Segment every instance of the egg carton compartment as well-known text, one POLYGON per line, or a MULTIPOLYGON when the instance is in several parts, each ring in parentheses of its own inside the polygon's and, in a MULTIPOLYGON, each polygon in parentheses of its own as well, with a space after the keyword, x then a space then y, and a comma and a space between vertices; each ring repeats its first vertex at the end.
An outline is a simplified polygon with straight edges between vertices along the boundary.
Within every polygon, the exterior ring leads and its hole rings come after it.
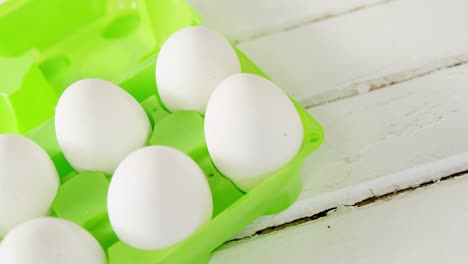
MULTIPOLYGON (((241 191, 215 168, 208 154, 204 135, 203 116, 196 112, 169 112, 161 103, 155 82, 155 65, 158 49, 167 37, 181 27, 200 24, 200 16, 183 0, 73 1, 69 3, 59 0, 10 1, 0 6, 0 34, 12 37, 10 43, 0 43, 0 69, 8 73, 6 80, 0 80, 0 114, 5 117, 0 123, 0 133, 11 132, 24 134, 42 146, 51 157, 60 175, 61 185, 52 206, 53 215, 77 223, 89 231, 100 243, 107 252, 110 264, 208 263, 211 252, 261 215, 278 213, 291 205, 297 198, 301 190, 300 172, 304 159, 319 147, 325 138, 320 125, 305 109, 292 99, 303 123, 304 139, 300 150, 293 160, 273 173, 259 185, 247 193, 241 191), (118 240, 110 224, 107 213, 107 192, 111 175, 93 172, 78 173, 68 164, 57 143, 54 129, 53 112, 59 95, 68 85, 77 80, 90 77, 107 79, 121 86, 140 102, 150 119, 153 129, 149 144, 170 146, 179 149, 188 155, 201 167, 207 178, 212 192, 214 209, 213 218, 185 240, 167 249, 150 251, 135 249, 118 240), (36 18, 45 9, 53 15, 47 20, 37 22, 36 18), (15 32, 5 24, 19 26, 15 32), (33 35, 21 36, 27 31, 33 35), (42 35, 35 31, 44 31, 42 35)), ((233 45, 241 64, 242 72, 253 73, 268 78, 255 64, 233 45)))
MULTIPOLYGON (((0 4, 0 68, 2 75, 0 82, 0 133, 26 133, 53 117, 55 106, 59 96, 71 83, 84 78, 101 78, 118 84, 139 68, 146 59, 156 53, 167 38, 179 28, 200 24, 200 16, 183 0, 86 0, 74 1, 52 0, 9 0, 0 4)), ((130 93, 141 102, 155 92, 148 87, 143 86, 130 93)))

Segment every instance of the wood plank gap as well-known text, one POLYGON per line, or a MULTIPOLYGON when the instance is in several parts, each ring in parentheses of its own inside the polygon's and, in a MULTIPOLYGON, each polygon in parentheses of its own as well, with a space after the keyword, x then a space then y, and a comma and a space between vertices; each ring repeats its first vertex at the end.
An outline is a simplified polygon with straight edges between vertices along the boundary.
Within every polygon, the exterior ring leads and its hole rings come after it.
POLYGON ((372 197, 366 199, 362 201, 356 203, 352 205, 342 205, 322 211, 313 215, 297 219, 293 221, 289 222, 276 226, 269 227, 258 231, 253 235, 240 238, 236 238, 228 241, 226 243, 236 242, 258 236, 264 235, 284 229, 320 219, 328 216, 329 213, 333 213, 340 208, 347 207, 362 207, 380 201, 388 201, 400 194, 409 192, 429 186, 442 182, 448 181, 456 178, 459 179, 463 177, 468 177, 468 170, 464 170, 466 171, 459 172, 443 177, 438 180, 423 183, 417 186, 405 188, 400 190, 396 189, 394 192, 381 195, 376 194, 372 197))
POLYGON ((353 7, 347 10, 340 11, 334 12, 326 12, 319 16, 315 16, 298 21, 286 24, 280 27, 270 29, 266 31, 261 31, 255 32, 247 36, 238 39, 234 39, 233 42, 235 45, 245 42, 251 41, 265 37, 274 34, 282 32, 287 32, 308 25, 339 17, 348 15, 367 9, 372 8, 390 3, 399 0, 383 0, 378 2, 365 4, 353 7))
POLYGON ((456 56, 438 61, 413 70, 399 73, 351 84, 347 86, 322 93, 307 100, 298 101, 307 109, 346 99, 351 97, 360 95, 409 81, 426 76, 439 71, 443 71, 452 68, 462 66, 468 63, 468 53, 456 56))
POLYGON ((262 223, 263 220, 248 227, 238 234, 232 239, 248 237, 262 230, 292 222, 302 218, 342 206, 353 206, 374 197, 384 196, 390 194, 392 195, 400 190, 414 189, 427 183, 436 182, 442 179, 454 176, 468 172, 468 152, 464 152, 442 159, 424 164, 371 180, 330 192, 321 193, 307 199, 299 200, 293 205, 282 213, 276 216, 276 220, 269 221, 262 223), (341 201, 338 203, 334 202, 341 201))

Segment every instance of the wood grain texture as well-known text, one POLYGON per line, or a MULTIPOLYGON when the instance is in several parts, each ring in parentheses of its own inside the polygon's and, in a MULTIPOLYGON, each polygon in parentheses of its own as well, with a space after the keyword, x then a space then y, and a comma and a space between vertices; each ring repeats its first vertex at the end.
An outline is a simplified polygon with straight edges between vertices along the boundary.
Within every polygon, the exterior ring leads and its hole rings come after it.
POLYGON ((468 9, 468 1, 462 0, 398 0, 335 18, 276 33, 250 41, 240 43, 239 47, 248 55, 278 83, 302 104, 308 106, 317 105, 376 89, 420 75, 425 74, 439 68, 468 61, 468 36, 463 33, 468 20, 466 13, 468 9))
POLYGON ((219 0, 215 1, 211 0, 188 0, 204 17, 204 24, 225 34, 234 41, 242 41, 307 23, 343 14, 358 9, 364 8, 378 4, 387 2, 389 0, 336 0, 332 1, 314 0, 294 0, 282 1, 260 0, 219 0))
POLYGON ((262 217, 238 234, 237 238, 248 236, 267 227, 275 226, 318 213, 322 211, 342 205, 350 205, 376 195, 381 195, 401 189, 417 186, 422 183, 437 180, 443 177, 468 169, 468 107, 466 103, 468 96, 468 64, 435 73, 364 95, 347 99, 310 109, 310 113, 323 124, 326 132, 326 139, 324 145, 306 161, 302 171, 303 181, 303 191, 298 201, 288 209, 278 215, 262 217))
POLYGON ((450 180, 393 197, 390 201, 380 201, 360 208, 352 207, 342 208, 320 219, 266 235, 229 244, 215 252, 210 264, 251 263, 285 263, 306 264, 310 263, 333 264, 337 263, 382 264, 391 264, 398 263, 405 264, 422 263, 426 264, 453 263, 466 263, 468 256, 466 249, 468 229, 468 175, 456 179, 450 180))
POLYGON ((260 230, 285 223, 342 205, 350 205, 376 195, 381 195, 436 180, 468 169, 468 140, 464 140, 468 133, 468 110, 464 98, 468 98, 468 66, 462 65, 468 63, 468 37, 462 33, 468 21, 468 2, 463 0, 323 1, 273 1, 259 0, 223 1, 191 0, 201 12, 207 25, 219 30, 235 40, 241 40, 239 47, 246 53, 278 83, 303 105, 314 107, 309 110, 325 127, 327 138, 323 148, 307 160, 303 170, 304 188, 301 197, 290 209, 278 215, 261 218, 238 234, 236 238, 248 236, 260 230), (336 15, 325 20, 327 13, 336 15))

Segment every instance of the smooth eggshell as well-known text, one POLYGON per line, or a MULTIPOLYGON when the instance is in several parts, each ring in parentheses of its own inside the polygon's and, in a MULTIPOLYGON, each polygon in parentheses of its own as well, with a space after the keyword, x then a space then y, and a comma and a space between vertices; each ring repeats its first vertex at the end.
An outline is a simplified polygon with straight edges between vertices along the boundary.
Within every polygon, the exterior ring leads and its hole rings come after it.
POLYGON ((202 26, 195 26, 181 29, 172 35, 163 45, 158 56, 156 66, 156 81, 159 94, 165 106, 171 111, 186 110, 192 110, 204 113, 207 103, 212 92, 221 81, 232 74, 239 73, 241 70, 240 62, 235 52, 229 42, 216 32, 202 26))
POLYGON ((299 115, 294 105, 287 95, 277 86, 272 82, 262 77, 253 74, 241 73, 232 76, 224 80, 216 89, 210 99, 205 116, 205 136, 210 156, 218 169, 244 191, 248 191, 254 187, 270 173, 278 169, 290 161, 297 153, 302 145, 303 137, 303 126, 299 115))
POLYGON ((131 152, 145 145, 151 132, 151 126, 148 118, 143 109, 133 97, 124 90, 111 82, 97 79, 85 79, 73 83, 61 96, 56 107, 55 122, 56 136, 63 153, 73 168, 80 172, 87 171, 103 172, 111 175, 121 160, 131 152))
POLYGON ((118 167, 111 181, 108 194, 108 211, 111 224, 119 239, 136 248, 151 250, 165 248, 183 240, 203 224, 211 219, 213 206, 210 188, 204 174, 198 165, 184 153, 172 148, 161 146, 151 146, 139 149, 126 157, 118 167))
POLYGON ((5 264, 87 264, 106 264, 106 257, 104 251, 96 240, 86 230, 75 224, 61 219, 48 217, 46 218, 39 218, 31 220, 17 226, 9 232, 0 245, 0 263, 5 264))
POLYGON ((6 234, 15 225, 35 217, 44 216, 50 213, 50 207, 59 186, 59 178, 55 167, 50 158, 44 150, 34 142, 27 138, 17 135, 10 135, 0 135, 0 237, 6 234))

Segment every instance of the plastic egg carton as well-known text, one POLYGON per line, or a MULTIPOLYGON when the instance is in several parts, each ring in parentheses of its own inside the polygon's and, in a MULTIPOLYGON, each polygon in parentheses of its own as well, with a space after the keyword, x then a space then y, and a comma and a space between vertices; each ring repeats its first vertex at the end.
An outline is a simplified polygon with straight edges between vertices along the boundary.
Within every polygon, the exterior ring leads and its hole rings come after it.
MULTIPOLYGON (((169 113, 161 104, 155 83, 155 62, 159 48, 170 35, 180 28, 201 23, 201 17, 184 0, 88 0, 74 1, 52 0, 10 0, 0 5, 0 73, 0 133, 14 133, 26 135, 44 148, 51 157, 61 177, 61 186, 52 207, 52 215, 72 221, 84 227, 94 235, 107 252, 110 264, 207 263, 213 250, 260 216, 277 213, 289 207, 297 198, 301 190, 300 172, 304 159, 319 147, 324 138, 323 128, 299 104, 292 99, 303 123, 305 137, 301 149, 294 159, 285 166, 275 172, 257 187, 247 193, 241 191, 216 170, 208 154, 204 136, 203 116, 195 112, 179 112, 169 113), (111 228, 107 215, 106 202, 107 191, 111 175, 90 172, 77 174, 66 161, 56 141, 53 120, 54 108, 60 95, 66 87, 75 81, 83 78, 102 78, 120 85, 139 101, 150 118, 154 130, 149 144, 171 146, 184 152, 197 162, 203 170, 209 182, 213 196, 214 208, 213 218, 184 241, 164 250, 146 251, 133 248, 119 241, 111 228)), ((243 72, 254 73, 268 78, 255 64, 234 46, 240 60, 243 72)))

